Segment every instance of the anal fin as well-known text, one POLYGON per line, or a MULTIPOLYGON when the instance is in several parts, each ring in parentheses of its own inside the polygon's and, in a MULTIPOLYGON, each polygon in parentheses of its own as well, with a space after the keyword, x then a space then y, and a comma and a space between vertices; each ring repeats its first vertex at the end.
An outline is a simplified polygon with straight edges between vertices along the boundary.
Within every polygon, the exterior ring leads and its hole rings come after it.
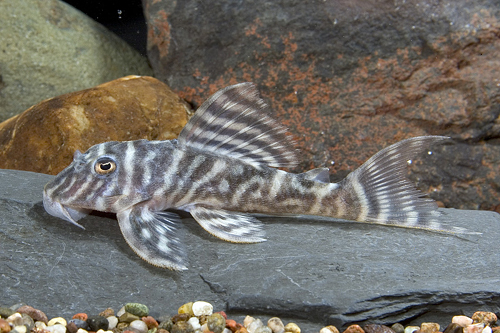
POLYGON ((155 266, 167 268, 174 270, 186 270, 186 257, 185 252, 176 232, 177 226, 180 222, 180 218, 176 214, 167 212, 152 212, 145 208, 139 207, 134 207, 117 213, 119 225, 122 233, 126 241, 136 254, 149 263, 155 266))
POLYGON ((193 217, 206 231, 219 238, 230 242, 245 243, 253 243, 265 241, 262 223, 257 219, 249 215, 235 212, 201 206, 196 206, 189 211, 193 217))

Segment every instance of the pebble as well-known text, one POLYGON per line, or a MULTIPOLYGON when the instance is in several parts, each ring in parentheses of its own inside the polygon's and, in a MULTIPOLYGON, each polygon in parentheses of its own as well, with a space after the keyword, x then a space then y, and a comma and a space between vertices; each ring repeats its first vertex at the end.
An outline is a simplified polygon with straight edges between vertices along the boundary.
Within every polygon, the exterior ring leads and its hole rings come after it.
POLYGON ((66 326, 61 324, 53 324, 55 325, 47 326, 45 330, 51 333, 66 333, 66 326))
POLYGON ((12 326, 18 326, 23 324, 23 320, 21 314, 16 312, 17 313, 14 313, 5 319, 9 322, 12 326))
POLYGON ((160 330, 164 330, 169 331, 172 329, 173 323, 170 317, 171 316, 163 316, 159 318, 160 323, 159 324, 157 333, 161 333, 160 330))
POLYGON ((61 324, 61 325, 65 326, 67 325, 67 321, 64 318, 60 317, 56 317, 51 319, 50 319, 47 324, 47 326, 52 326, 57 324, 61 324))
POLYGON ((420 329, 420 327, 418 326, 408 326, 404 329, 404 333, 412 333, 420 329))
MULTIPOLYGON (((347 327, 347 329, 342 333, 365 333, 363 329, 358 325, 354 324, 347 327)), ((407 333, 406 331, 405 333, 407 333)))
POLYGON ((125 313, 125 306, 123 306, 116 314, 116 315, 118 318, 125 313))
POLYGON ((273 317, 268 320, 267 325, 271 330, 274 333, 283 333, 284 331, 284 327, 285 327, 281 319, 277 317, 273 317))
POLYGON ((460 325, 456 323, 450 323, 446 328, 443 333, 463 333, 463 327, 460 325))
MULTIPOLYGON (((259 328, 264 326, 263 322, 259 319, 256 319, 252 317, 251 316, 245 325, 246 328, 249 333, 255 333, 255 331, 259 328)), ((245 319, 247 319, 246 317, 245 319)), ((244 322, 245 324, 245 321, 244 322)))
POLYGON ((206 323, 209 330, 215 333, 222 333, 225 328, 226 324, 226 322, 223 316, 219 313, 215 313, 207 317, 207 323, 206 323))
POLYGON ((405 328, 404 327, 403 325, 399 323, 396 323, 392 325, 391 328, 395 333, 404 333, 405 328))
POLYGON ((196 316, 207 315, 209 316, 213 314, 213 307, 210 303, 202 301, 197 301, 192 304, 192 313, 196 316))
POLYGON ((178 314, 172 317, 171 319, 174 324, 180 321, 186 321, 190 318, 189 314, 184 313, 182 314, 178 314))
POLYGON ((35 328, 39 330, 44 330, 46 329, 46 325, 45 323, 40 321, 36 321, 35 324, 35 328))
POLYGON ((24 313, 21 313, 22 318, 23 322, 23 325, 26 326, 28 332, 32 330, 34 327, 35 322, 34 322, 33 318, 32 318, 28 315, 24 313))
POLYGON ((90 331, 94 331, 95 332, 99 330, 99 329, 108 330, 109 324, 108 320, 106 318, 96 315, 98 316, 90 316, 87 320, 87 322, 89 326, 90 331))
POLYGON ((374 324, 369 324, 364 326, 364 331, 367 333, 396 333, 389 327, 384 325, 374 324))
POLYGON ((20 333, 27 333, 27 329, 26 326, 22 325, 18 325, 20 326, 15 326, 11 332, 15 332, 13 331, 20 333))
POLYGON ((124 314, 119 317, 119 322, 131 323, 132 321, 139 320, 140 318, 139 316, 129 313, 130 312, 125 312, 124 314))
POLYGON ((182 314, 184 313, 188 314, 192 316, 194 315, 193 312, 192 308, 193 306, 193 302, 189 302, 182 305, 178 310, 178 314, 182 314))
POLYGON ((132 321, 129 326, 130 328, 137 331, 137 333, 147 333, 148 329, 147 325, 144 321, 140 320, 134 320, 136 321, 132 321))
POLYGON ((23 305, 25 306, 22 306, 16 310, 17 312, 22 314, 26 314, 31 317, 34 321, 40 321, 45 323, 46 325, 48 322, 48 318, 45 313, 40 310, 39 310, 27 305, 23 305))
POLYGON ((294 333, 301 333, 301 330, 298 325, 292 322, 293 323, 288 323, 285 327, 285 332, 294 333))
POLYGON ((200 322, 198 318, 196 317, 192 317, 188 320, 188 324, 192 327, 192 329, 196 331, 196 330, 200 330, 201 328, 200 322))
POLYGON ((440 328, 440 325, 436 323, 433 323, 425 322, 421 324, 420 329, 421 333, 432 333, 439 332, 440 328))
POLYGON ((87 333, 89 332, 83 329, 78 329, 77 333, 87 333))
POLYGON ((472 324, 473 322, 474 321, 470 318, 466 316, 460 315, 461 316, 456 316, 452 317, 452 323, 455 323, 461 326, 461 327, 465 327, 472 324))
POLYGON ((74 315, 73 315, 72 319, 78 319, 84 321, 86 321, 88 319, 88 315, 85 313, 78 313, 74 315))
POLYGON ((490 326, 486 326, 482 331, 481 333, 492 333, 492 330, 490 326))
POLYGON ((99 313, 99 315, 104 317, 106 318, 112 316, 116 315, 115 314, 113 309, 112 308, 108 308, 103 311, 99 313))
POLYGON ((85 321, 80 319, 75 318, 68 321, 68 325, 67 326, 71 325, 70 324, 74 325, 77 329, 81 328, 87 330, 89 329, 89 326, 86 320, 85 321))
POLYGON ((267 326, 263 326, 258 328, 255 330, 255 333, 273 333, 271 329, 267 326))
POLYGON ((8 323, 5 319, 1 319, 0 317, 0 332, 5 333, 7 333, 11 331, 11 328, 9 322, 8 323))
POLYGON ((118 318, 116 316, 112 315, 105 318, 108 320, 108 330, 112 330, 112 329, 116 328, 116 327, 118 323, 118 318))
POLYGON ((320 331, 319 333, 339 333, 339 330, 337 329, 338 328, 332 325, 328 325, 330 326, 323 327, 320 331))
POLYGON ((496 323, 498 317, 494 314, 496 313, 482 311, 478 311, 473 314, 472 319, 474 324, 477 323, 482 323, 490 326, 496 323))
POLYGON ((482 323, 476 323, 478 324, 473 324, 466 326, 463 330, 464 333, 481 333, 484 328, 485 325, 482 323))
POLYGON ((149 310, 147 306, 143 304, 139 303, 127 303, 125 306, 125 311, 139 317, 143 317, 148 316, 149 312, 149 310))
POLYGON ((189 332, 190 327, 187 321, 177 321, 172 327, 170 333, 185 333, 189 332))
POLYGON ((13 310, 7 307, 0 307, 0 317, 5 318, 6 318, 15 313, 16 311, 13 310))
POLYGON ((252 322, 256 320, 255 318, 247 315, 244 319, 243 324, 244 327, 247 328, 248 328, 248 327, 252 322))

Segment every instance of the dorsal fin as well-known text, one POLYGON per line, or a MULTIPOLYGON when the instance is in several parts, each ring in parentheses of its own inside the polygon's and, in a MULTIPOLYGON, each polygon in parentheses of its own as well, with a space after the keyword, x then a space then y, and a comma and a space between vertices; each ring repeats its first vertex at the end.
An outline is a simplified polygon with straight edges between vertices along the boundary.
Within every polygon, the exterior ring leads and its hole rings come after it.
POLYGON ((328 168, 316 168, 303 173, 305 179, 316 181, 324 183, 330 183, 329 170, 328 168))
POLYGON ((183 129, 178 138, 179 144, 202 151, 234 158, 256 166, 264 165, 275 167, 294 167, 297 163, 297 156, 291 139, 286 133, 286 128, 271 118, 266 112, 268 108, 265 102, 261 99, 255 86, 251 83, 243 83, 230 86, 216 93, 203 103, 183 129))

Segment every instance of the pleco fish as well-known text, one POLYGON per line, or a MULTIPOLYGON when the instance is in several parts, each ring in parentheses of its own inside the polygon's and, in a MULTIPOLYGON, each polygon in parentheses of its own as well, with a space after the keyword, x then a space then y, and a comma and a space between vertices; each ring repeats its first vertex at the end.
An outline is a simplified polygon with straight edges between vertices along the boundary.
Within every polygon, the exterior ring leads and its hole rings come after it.
POLYGON ((213 95, 200 107, 181 132, 177 140, 110 142, 95 145, 85 153, 76 152, 72 163, 45 186, 43 197, 44 206, 47 212, 81 227, 77 222, 92 210, 117 213, 120 228, 126 241, 140 257, 151 264, 176 270, 186 270, 186 254, 176 232, 181 218, 166 209, 187 210, 206 231, 226 241, 246 243, 265 241, 262 223, 250 213, 277 215, 313 215, 333 217, 356 221, 439 230, 447 229, 440 221, 440 214, 434 201, 425 198, 405 177, 407 161, 430 145, 448 138, 439 136, 422 136, 401 141, 379 152, 339 183, 330 183, 328 168, 318 168, 298 175, 274 168, 295 166, 299 159, 285 128, 267 115, 267 107, 252 83, 243 83, 227 87, 213 95))

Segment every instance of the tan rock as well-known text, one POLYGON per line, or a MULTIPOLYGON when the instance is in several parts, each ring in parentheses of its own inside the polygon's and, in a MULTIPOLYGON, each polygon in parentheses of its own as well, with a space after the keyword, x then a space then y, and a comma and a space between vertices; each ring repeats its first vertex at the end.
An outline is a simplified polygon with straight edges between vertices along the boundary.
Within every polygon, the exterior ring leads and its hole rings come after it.
POLYGON ((51 174, 56 174, 71 163, 73 154, 77 149, 83 152, 95 144, 108 141, 121 141, 141 139, 158 140, 167 140, 176 138, 191 115, 191 108, 165 84, 151 77, 139 76, 127 76, 92 88, 63 95, 43 101, 20 114, 0 123, 0 168, 23 170, 51 174))

